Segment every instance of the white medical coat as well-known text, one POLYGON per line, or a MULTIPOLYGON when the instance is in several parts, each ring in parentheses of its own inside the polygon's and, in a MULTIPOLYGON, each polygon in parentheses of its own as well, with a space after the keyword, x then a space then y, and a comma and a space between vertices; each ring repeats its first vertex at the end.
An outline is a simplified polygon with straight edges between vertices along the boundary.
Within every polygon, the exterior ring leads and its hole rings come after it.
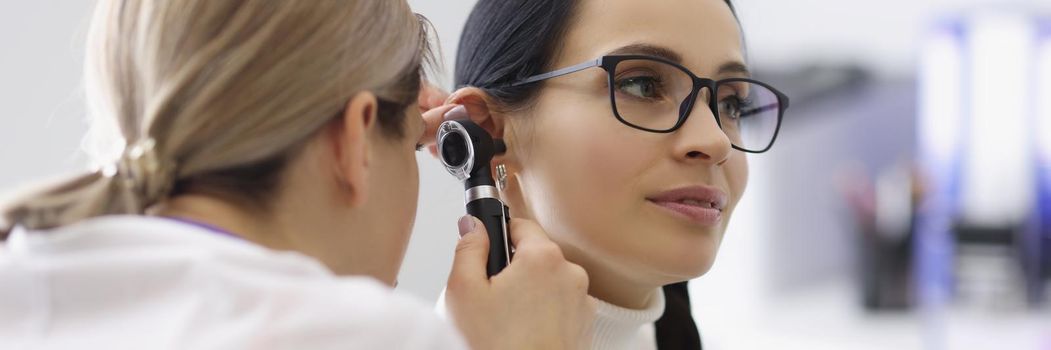
POLYGON ((399 294, 370 277, 336 277, 316 260, 301 254, 275 251, 191 225, 166 219, 135 216, 116 216, 97 218, 63 228, 42 232, 15 231, 10 239, 0 247, 0 349, 462 349, 467 347, 457 331, 421 302, 399 294))

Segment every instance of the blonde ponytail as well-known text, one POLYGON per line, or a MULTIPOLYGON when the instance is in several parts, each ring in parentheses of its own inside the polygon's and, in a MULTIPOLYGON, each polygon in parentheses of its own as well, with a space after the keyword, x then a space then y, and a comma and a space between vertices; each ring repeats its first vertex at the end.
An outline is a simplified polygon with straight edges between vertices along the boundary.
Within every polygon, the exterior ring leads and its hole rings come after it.
MULTIPOLYGON (((94 122, 118 131, 124 152, 103 162, 110 165, 94 172, 41 186, 0 203, 0 241, 17 225, 32 230, 50 229, 101 215, 140 214, 169 196, 199 189, 257 202, 273 192, 278 173, 316 132, 336 115, 349 98, 358 92, 369 91, 403 110, 415 102, 424 60, 429 60, 428 26, 400 0, 333 0, 301 1, 231 0, 99 0, 90 30, 85 67, 89 109, 94 122)), ((400 113, 379 115, 380 126, 399 135, 405 116, 400 113)))

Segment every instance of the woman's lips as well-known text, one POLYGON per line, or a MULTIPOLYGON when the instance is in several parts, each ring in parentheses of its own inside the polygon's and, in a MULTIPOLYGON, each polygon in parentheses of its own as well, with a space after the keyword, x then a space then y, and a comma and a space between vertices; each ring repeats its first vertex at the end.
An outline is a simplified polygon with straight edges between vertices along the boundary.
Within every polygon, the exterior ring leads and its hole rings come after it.
POLYGON ((685 219, 698 226, 710 227, 718 225, 722 220, 722 212, 725 208, 728 200, 725 193, 715 188, 703 186, 692 186, 672 190, 647 198, 647 200, 672 214, 685 219))
POLYGON ((673 214, 684 218, 694 224, 706 227, 715 226, 721 222, 722 218, 722 211, 712 208, 707 208, 691 205, 674 202, 650 202, 666 210, 670 211, 673 214))

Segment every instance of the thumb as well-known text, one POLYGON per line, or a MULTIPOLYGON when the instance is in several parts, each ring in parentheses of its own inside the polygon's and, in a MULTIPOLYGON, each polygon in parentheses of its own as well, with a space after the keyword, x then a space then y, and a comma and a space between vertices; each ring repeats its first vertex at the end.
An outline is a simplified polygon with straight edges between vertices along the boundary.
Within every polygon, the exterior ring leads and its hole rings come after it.
POLYGON ((458 224, 461 236, 456 248, 449 280, 449 284, 484 282, 488 280, 486 271, 489 249, 489 239, 484 225, 475 217, 468 215, 461 218, 458 224))

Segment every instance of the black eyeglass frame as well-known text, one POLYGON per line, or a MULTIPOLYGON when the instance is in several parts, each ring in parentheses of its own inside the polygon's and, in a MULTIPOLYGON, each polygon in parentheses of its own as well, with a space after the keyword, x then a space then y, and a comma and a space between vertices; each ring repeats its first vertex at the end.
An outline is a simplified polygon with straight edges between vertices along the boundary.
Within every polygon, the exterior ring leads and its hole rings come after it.
MULTIPOLYGON (((720 85, 729 83, 740 82, 759 85, 773 92, 778 100, 778 111, 777 124, 770 142, 763 148, 759 150, 749 150, 731 143, 733 148, 743 152, 756 154, 763 153, 771 149, 777 138, 780 131, 784 115, 789 105, 789 100, 788 96, 768 84, 748 78, 732 78, 717 80, 699 77, 687 68, 678 63, 663 58, 644 55, 605 55, 597 59, 549 72, 532 76, 504 85, 506 87, 518 87, 578 72, 590 68, 599 67, 605 70, 608 76, 609 93, 612 109, 617 120, 630 127, 648 132, 661 133, 671 133, 681 128, 685 124, 702 89, 707 88, 713 96, 717 96, 717 90, 720 85), (674 126, 668 129, 653 129, 639 126, 625 120, 618 110, 616 100, 616 68, 620 63, 629 60, 648 60, 667 64, 685 73, 692 78, 693 84, 692 91, 681 104, 678 121, 674 126)), ((722 124, 719 117, 718 105, 719 101, 715 98, 710 98, 708 104, 721 130, 722 124)), ((768 105, 755 108, 746 112, 753 114, 765 111, 773 107, 768 105)))

